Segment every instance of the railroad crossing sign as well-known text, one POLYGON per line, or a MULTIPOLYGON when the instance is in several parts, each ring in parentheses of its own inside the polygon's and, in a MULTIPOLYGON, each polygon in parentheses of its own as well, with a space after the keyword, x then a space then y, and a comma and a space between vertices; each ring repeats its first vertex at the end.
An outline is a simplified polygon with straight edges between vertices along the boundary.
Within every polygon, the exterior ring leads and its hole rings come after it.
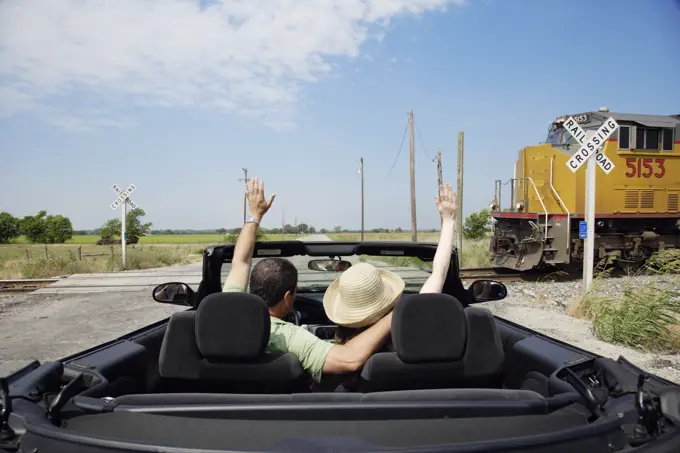
POLYGON ((567 161, 567 165, 574 173, 587 161, 585 184, 585 210, 584 221, 579 222, 579 238, 584 240, 583 273, 584 292, 588 291, 593 279, 594 250, 595 234, 595 202, 596 170, 591 158, 595 155, 595 161, 605 173, 609 174, 615 165, 602 151, 607 139, 618 129, 619 125, 612 117, 608 118, 595 132, 591 131, 585 132, 574 118, 570 116, 562 125, 581 145, 579 150, 567 161))
POLYGON ((611 117, 606 121, 602 125, 596 132, 587 134, 580 126, 577 121, 570 116, 565 122, 563 126, 581 145, 580 149, 568 160, 567 165, 574 173, 590 158, 594 155, 597 162, 602 170, 608 175, 615 166, 613 163, 602 151, 605 142, 619 127, 618 123, 611 117))
POLYGON ((136 185, 132 184, 125 190, 123 190, 114 183, 111 188, 120 196, 111 204, 111 208, 115 210, 117 207, 122 205, 121 220, 121 245, 122 249, 121 262, 121 267, 123 271, 126 266, 126 248, 127 236, 126 229, 127 215, 126 208, 128 203, 134 210, 137 206, 129 197, 136 189, 136 185))
POLYGON ((136 191, 136 187, 133 183, 125 191, 115 184, 111 188, 120 196, 111 204, 111 208, 115 210, 121 203, 126 202, 130 205, 133 210, 138 206, 132 200, 128 198, 135 189, 136 191))

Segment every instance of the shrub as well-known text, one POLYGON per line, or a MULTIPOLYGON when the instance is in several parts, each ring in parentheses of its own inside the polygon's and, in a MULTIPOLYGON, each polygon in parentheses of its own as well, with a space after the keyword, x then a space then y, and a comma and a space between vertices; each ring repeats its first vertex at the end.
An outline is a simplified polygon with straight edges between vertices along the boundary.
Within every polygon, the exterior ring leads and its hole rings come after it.
POLYGON ((666 249, 653 254, 647 262, 645 266, 645 269, 653 273, 666 274, 676 274, 680 273, 680 249, 666 249))
MULTIPOLYGON (((223 241, 226 244, 235 244, 237 240, 240 233, 240 230, 239 232, 230 234, 224 236, 223 241)), ((260 229, 258 229, 256 235, 256 241, 264 241, 266 237, 265 233, 260 229)))
POLYGON ((0 212, 0 244, 9 242, 14 239, 20 235, 20 221, 9 213, 7 212, 0 212))
POLYGON ((620 297, 600 297, 590 302, 588 311, 593 318, 593 326, 596 336, 604 341, 651 351, 665 351, 675 349, 679 346, 677 334, 673 331, 680 325, 680 292, 667 288, 657 288, 653 286, 645 286, 632 290, 628 285, 620 297))
POLYGON ((465 239, 478 240, 483 238, 488 235, 488 233, 492 231, 492 225, 489 210, 485 208, 476 213, 473 213, 466 217, 463 226, 463 235, 465 239))

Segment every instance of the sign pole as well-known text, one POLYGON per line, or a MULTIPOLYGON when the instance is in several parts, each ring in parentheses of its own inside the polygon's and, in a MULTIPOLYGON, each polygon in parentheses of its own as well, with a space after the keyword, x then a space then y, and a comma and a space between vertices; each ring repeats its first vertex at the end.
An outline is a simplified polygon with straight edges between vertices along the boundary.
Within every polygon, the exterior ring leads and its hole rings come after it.
POLYGON ((122 258, 122 270, 124 270, 126 266, 126 216, 127 198, 121 203, 122 207, 122 217, 121 222, 122 230, 121 234, 122 258))
POLYGON ((576 120, 570 116, 563 124, 564 129, 573 136, 580 146, 571 158, 566 163, 572 172, 576 172, 582 165, 586 164, 585 210, 584 221, 579 224, 579 238, 584 239, 583 270, 583 284, 584 294, 590 288, 593 278, 595 230, 595 200, 596 178, 596 164, 608 175, 615 166, 603 151, 607 140, 619 127, 618 123, 610 116, 596 131, 584 131, 576 120))
POLYGON ((128 197, 136 190, 136 186, 132 183, 125 191, 115 184, 113 184, 112 189, 118 194, 118 198, 111 204, 111 208, 114 210, 120 205, 122 205, 121 218, 121 240, 122 254, 121 267, 123 271, 126 266, 126 242, 127 238, 126 231, 126 226, 127 204, 129 204, 133 210, 137 208, 137 205, 128 197))
POLYGON ((584 293, 587 292, 593 280, 594 254, 594 238, 595 208, 596 178, 596 163, 593 159, 589 159, 586 163, 586 182, 585 205, 586 235, 584 247, 584 254, 583 285, 584 293))

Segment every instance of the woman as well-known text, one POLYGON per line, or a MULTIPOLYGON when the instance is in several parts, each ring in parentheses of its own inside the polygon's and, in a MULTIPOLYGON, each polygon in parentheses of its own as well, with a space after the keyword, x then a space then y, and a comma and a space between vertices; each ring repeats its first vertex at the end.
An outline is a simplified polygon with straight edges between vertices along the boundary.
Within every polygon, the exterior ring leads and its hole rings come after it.
MULTIPOLYGON (((346 342, 376 322, 392 310, 396 302, 402 295, 405 285, 404 281, 395 273, 379 268, 367 263, 359 263, 351 267, 330 285, 324 296, 324 308, 329 319, 337 325, 336 342, 341 344, 346 342)), ((438 246, 433 260, 432 273, 420 290, 420 293, 441 293, 448 272, 452 253, 455 217, 457 212, 457 198, 449 184, 439 186, 439 197, 435 197, 435 202, 441 218, 442 224, 438 246)), ((391 340, 384 349, 392 350, 391 340)), ((346 380, 345 387, 352 386, 346 380)))

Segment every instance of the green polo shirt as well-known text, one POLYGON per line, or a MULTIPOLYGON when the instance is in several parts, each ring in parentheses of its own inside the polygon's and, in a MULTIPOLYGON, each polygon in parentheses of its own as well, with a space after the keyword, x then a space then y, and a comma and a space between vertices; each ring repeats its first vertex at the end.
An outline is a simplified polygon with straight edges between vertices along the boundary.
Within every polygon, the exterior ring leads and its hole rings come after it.
MULTIPOLYGON (((333 346, 333 344, 320 339, 306 329, 270 316, 271 325, 270 330, 270 336, 266 351, 269 353, 291 353, 297 357, 305 371, 311 375, 315 382, 320 382, 324 365, 328 354, 333 346)), ((237 285, 229 284, 225 284, 223 288, 223 292, 246 292, 246 288, 237 285)))

